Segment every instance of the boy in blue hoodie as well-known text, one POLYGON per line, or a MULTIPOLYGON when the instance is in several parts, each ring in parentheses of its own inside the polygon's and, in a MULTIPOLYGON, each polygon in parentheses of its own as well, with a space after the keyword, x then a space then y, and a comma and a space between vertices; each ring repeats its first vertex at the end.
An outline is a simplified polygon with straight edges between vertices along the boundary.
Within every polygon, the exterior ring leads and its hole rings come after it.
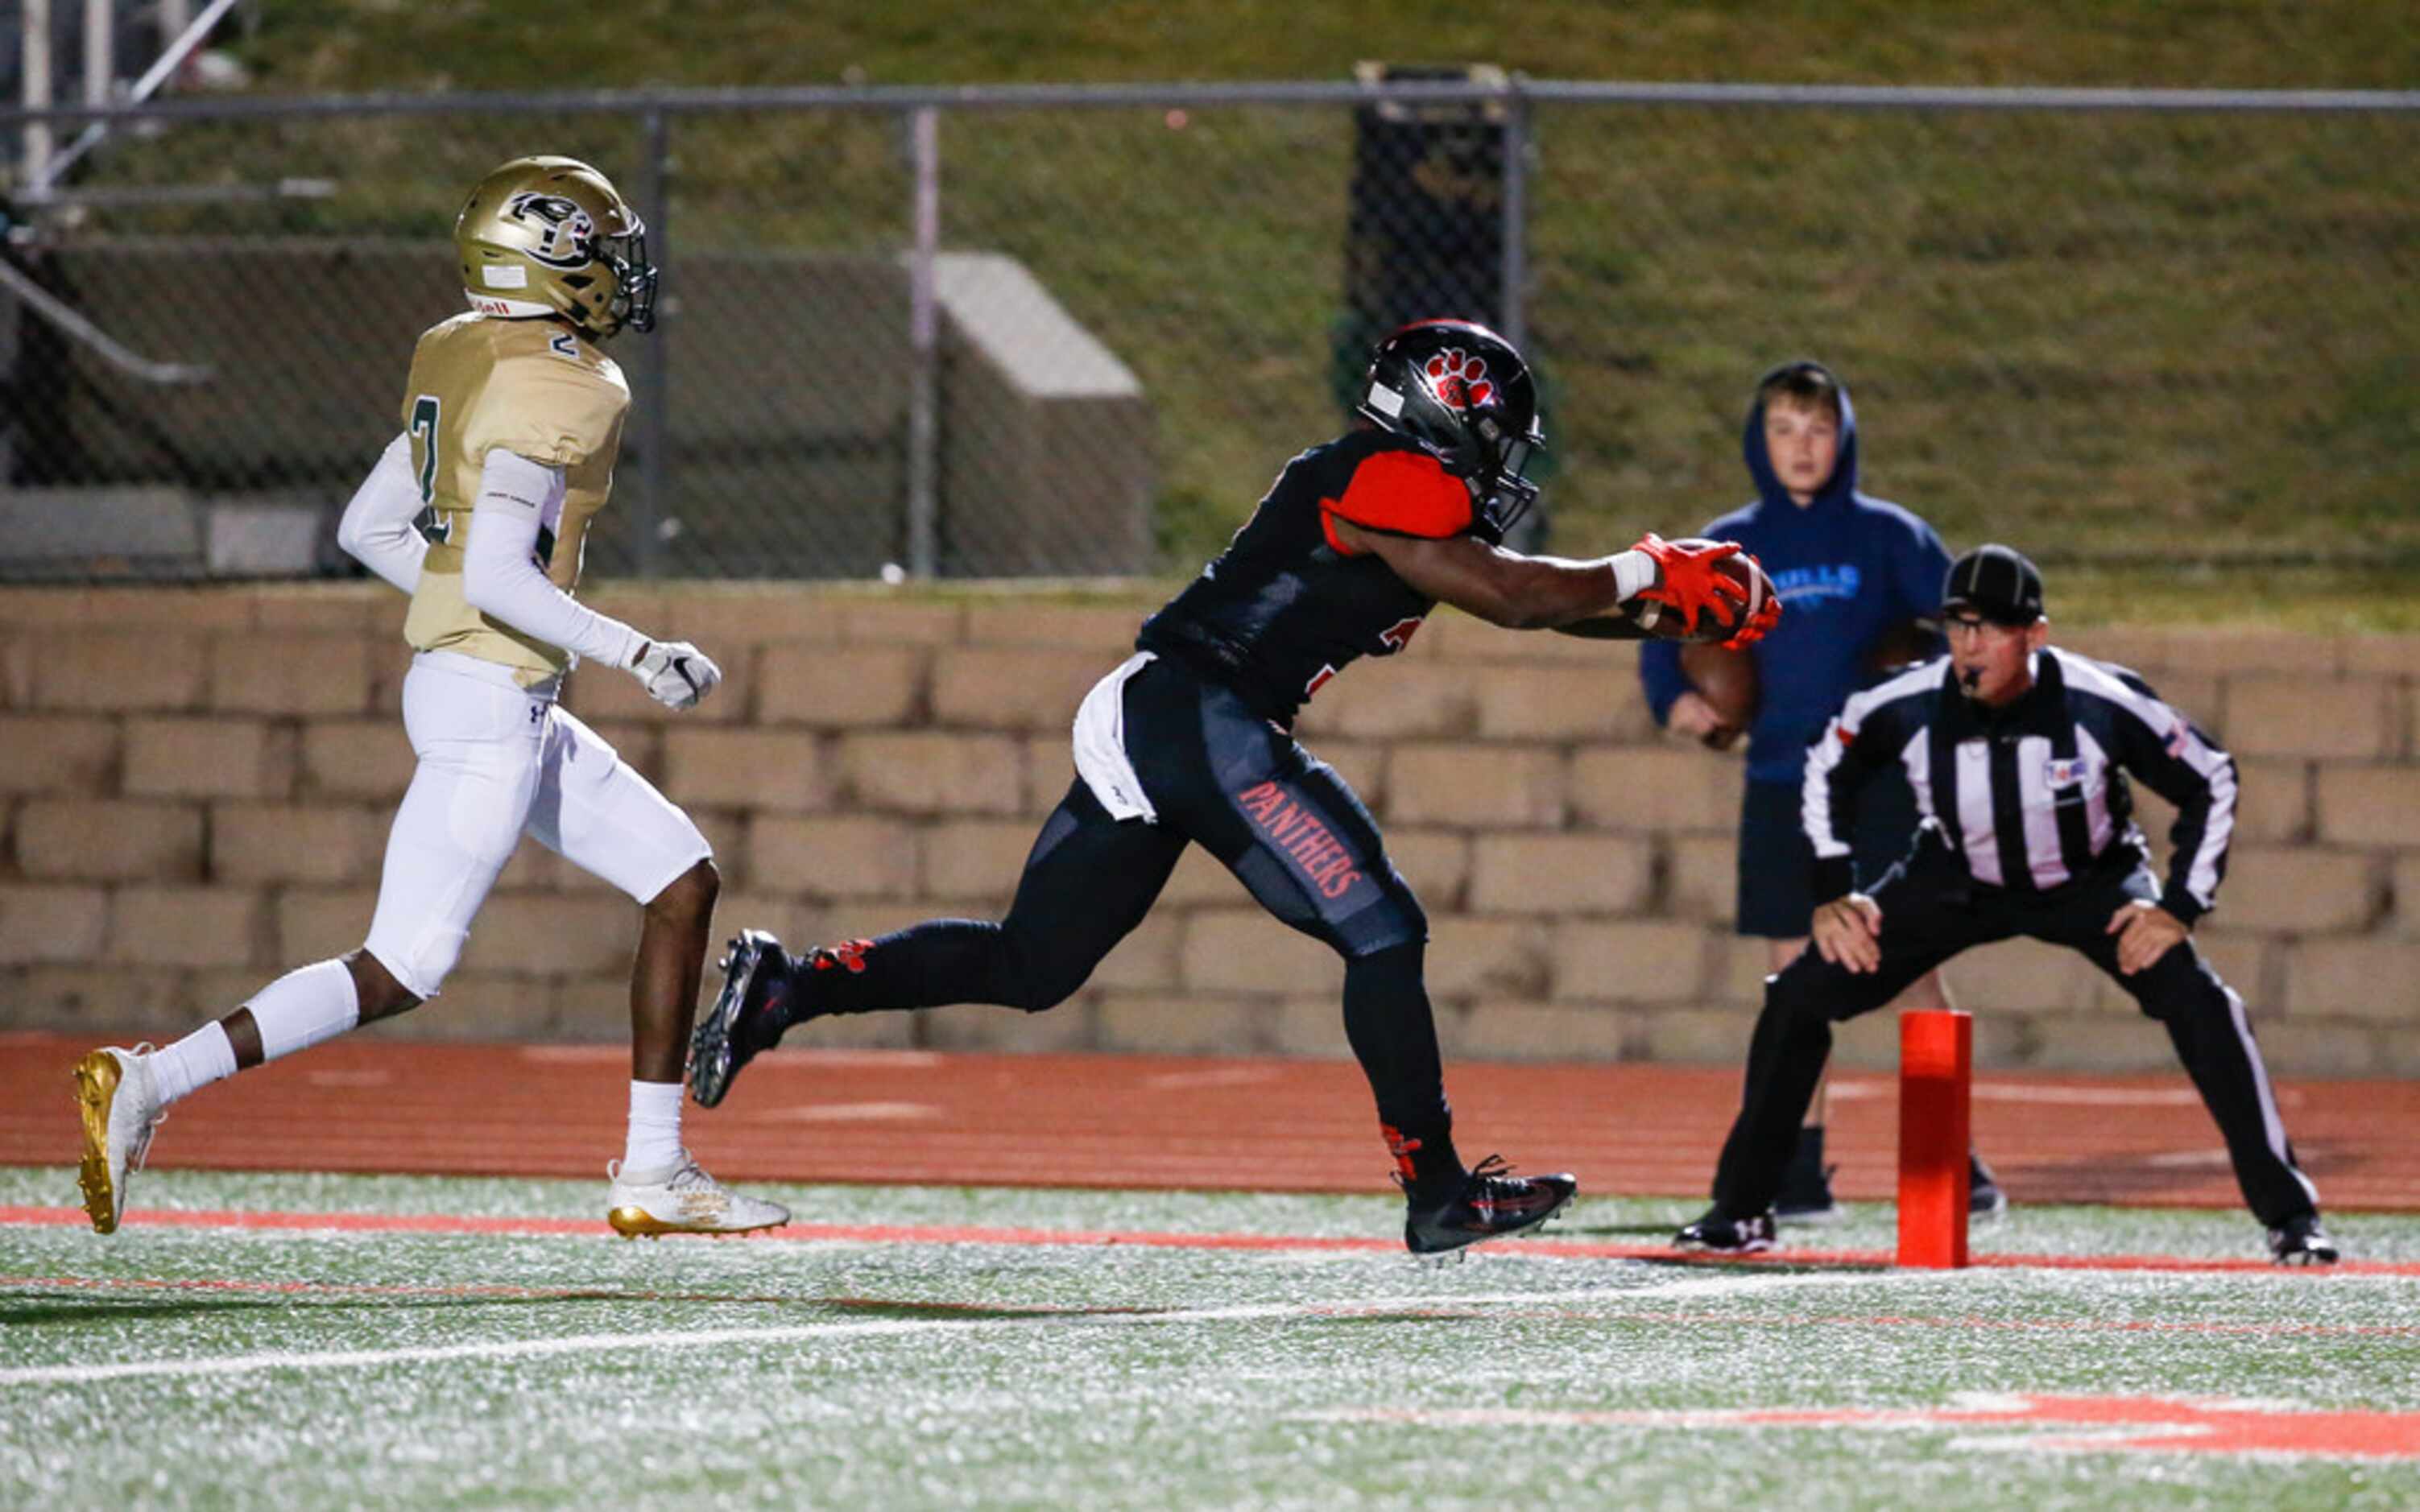
MULTIPOLYGON (((1775 368, 1760 379, 1745 423, 1742 446, 1759 500, 1709 524, 1704 536, 1739 542, 1763 563, 1788 609, 1777 628, 1752 648, 1760 697, 1750 726, 1738 856, 1737 932, 1768 940, 1771 968, 1778 972, 1806 947, 1812 909, 1812 853, 1801 819, 1804 753, 1850 693, 1874 679, 1885 644, 1903 641, 1910 625, 1922 626, 1924 656, 1945 650, 1937 626, 1949 555, 1933 529, 1911 510, 1858 492, 1858 440, 1854 408, 1844 382, 1820 363, 1802 360, 1775 368)), ((1674 641, 1643 644, 1639 668, 1650 707, 1660 725, 1719 748, 1738 733, 1685 679, 1674 641)), ((1917 820, 1913 796, 1896 774, 1863 793, 1854 848, 1860 883, 1876 877, 1904 853, 1917 820)), ((1784 1220, 1815 1221, 1836 1214, 1823 1153, 1824 1098, 1820 1088, 1776 1209, 1784 1220)), ((1899 1001, 1907 1008, 1947 1008, 1947 989, 1936 970, 1911 986, 1899 1001)), ((1998 1211, 2006 1201, 1978 1159, 1973 1167, 1973 1206, 1978 1212, 1998 1211)))

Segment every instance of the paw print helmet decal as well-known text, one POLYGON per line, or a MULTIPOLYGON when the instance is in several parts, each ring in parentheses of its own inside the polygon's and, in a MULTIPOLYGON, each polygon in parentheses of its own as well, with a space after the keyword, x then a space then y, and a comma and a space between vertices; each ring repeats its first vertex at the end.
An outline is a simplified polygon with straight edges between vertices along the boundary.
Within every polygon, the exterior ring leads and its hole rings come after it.
POLYGON ((1436 319, 1408 324, 1388 337, 1374 350, 1358 412, 1378 426, 1422 448, 1470 486, 1478 515, 1498 538, 1535 502, 1538 486, 1523 475, 1528 463, 1544 445, 1533 378, 1519 351, 1490 329, 1470 321, 1436 319))
POLYGON ((1495 386, 1488 378, 1485 358, 1459 347, 1449 347, 1431 357, 1422 364, 1421 373, 1443 405, 1459 411, 1485 406, 1493 397, 1495 386))

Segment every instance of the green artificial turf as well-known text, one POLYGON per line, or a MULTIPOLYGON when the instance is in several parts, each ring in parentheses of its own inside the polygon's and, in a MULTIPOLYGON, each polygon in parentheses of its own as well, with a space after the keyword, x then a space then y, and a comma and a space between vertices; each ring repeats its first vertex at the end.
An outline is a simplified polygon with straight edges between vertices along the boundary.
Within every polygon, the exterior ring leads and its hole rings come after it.
MULTIPOLYGON (((1804 1506, 2397 1506, 2420 1491, 2420 1276, 1996 1268, 1946 1273, 1815 1264, 1708 1266, 1480 1249, 1460 1264, 1371 1249, 984 1242, 620 1242, 605 1236, 275 1230, 132 1224, 115 1237, 22 1220, 0 1224, 0 1503, 28 1505, 765 1504, 931 1507, 1708 1505, 1778 1500, 1804 1506), (2111 1412, 2180 1422, 2250 1400, 2262 1414, 2361 1413, 2384 1454, 2233 1452, 2206 1423, 2166 1448, 2133 1444, 2111 1412), (1819 1414, 1798 1426, 1739 1419, 1778 1408, 1819 1414)), ((1376 1198, 855 1187, 770 1190, 823 1223, 1385 1240, 1401 1209, 1376 1198)), ((602 1189, 583 1183, 152 1172, 136 1188, 148 1210, 525 1218, 598 1217, 602 1189)), ((2246 1257, 2258 1236, 2241 1213, 2024 1209, 1977 1234, 1978 1251, 2246 1257)), ((1566 1250, 1609 1238, 1652 1241, 1688 1213, 1672 1202, 1590 1199, 1549 1233, 1566 1250)), ((2359 1259, 2420 1260, 2420 1221, 2351 1213, 2333 1226, 2359 1259)), ((0 1170, 0 1207, 61 1206, 70 1172, 0 1170)), ((1804 1245, 1886 1247, 1888 1210, 1862 1207, 1804 1245)))

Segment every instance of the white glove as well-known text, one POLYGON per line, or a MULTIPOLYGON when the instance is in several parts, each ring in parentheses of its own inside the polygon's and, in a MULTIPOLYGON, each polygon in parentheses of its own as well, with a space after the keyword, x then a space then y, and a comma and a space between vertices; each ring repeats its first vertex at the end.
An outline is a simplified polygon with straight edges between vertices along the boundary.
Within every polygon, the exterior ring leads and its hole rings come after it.
POLYGON ((634 660, 625 668, 642 682, 650 697, 675 710, 690 709, 722 680, 719 667, 693 645, 681 641, 646 641, 634 660))

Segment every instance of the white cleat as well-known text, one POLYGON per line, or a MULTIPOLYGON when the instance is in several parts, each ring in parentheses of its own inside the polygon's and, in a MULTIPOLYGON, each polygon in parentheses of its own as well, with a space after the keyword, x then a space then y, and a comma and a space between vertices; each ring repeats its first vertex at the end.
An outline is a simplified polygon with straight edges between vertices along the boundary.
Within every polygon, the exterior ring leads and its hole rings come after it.
POLYGON ((147 1044, 130 1050, 106 1046, 84 1056, 72 1069, 84 1136, 79 1177, 85 1206, 96 1233, 114 1233, 124 1211, 127 1184, 132 1172, 141 1169, 163 1115, 147 1044))
POLYGON ((677 1164, 647 1171, 625 1171, 618 1161, 608 1165, 613 1182, 609 1199, 608 1224, 625 1238, 671 1234, 735 1234, 778 1227, 790 1221, 791 1213, 783 1207, 726 1189, 685 1152, 677 1164))

